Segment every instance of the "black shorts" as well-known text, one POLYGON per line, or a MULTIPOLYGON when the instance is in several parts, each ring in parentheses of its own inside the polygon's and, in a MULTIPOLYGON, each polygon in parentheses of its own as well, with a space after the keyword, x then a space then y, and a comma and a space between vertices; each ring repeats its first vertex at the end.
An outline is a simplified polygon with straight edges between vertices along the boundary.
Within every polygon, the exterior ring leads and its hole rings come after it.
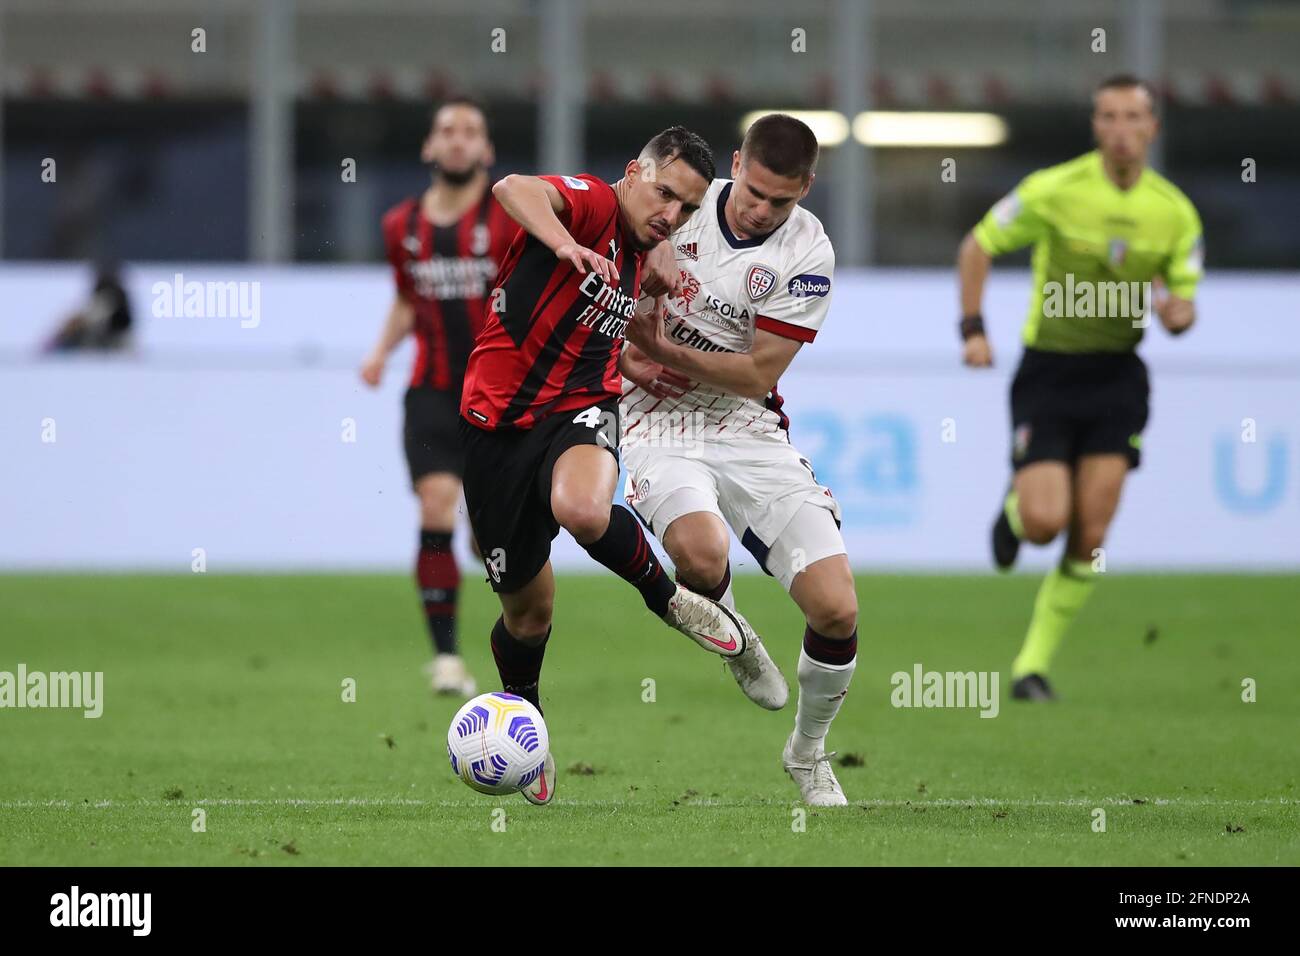
POLYGON ((459 392, 441 391, 426 387, 408 388, 404 401, 405 411, 403 433, 404 449, 413 486, 427 474, 442 472, 462 476, 464 467, 464 457, 461 449, 458 425, 459 419, 459 392))
POLYGON ((461 418, 459 428, 465 454, 464 489, 470 522, 493 590, 502 594, 520 590, 540 572, 550 557, 550 544, 560 529, 550 507, 552 472, 561 453, 574 446, 588 444, 607 448, 617 461, 619 431, 618 400, 610 397, 591 406, 548 415, 529 429, 484 430, 461 418))
POLYGON ((1146 366, 1136 353, 1055 353, 1026 348, 1011 387, 1012 467, 1016 470, 1037 461, 1059 461, 1073 464, 1082 456, 1113 453, 1126 455, 1131 469, 1140 464, 1141 437, 1149 414, 1149 382, 1146 366))

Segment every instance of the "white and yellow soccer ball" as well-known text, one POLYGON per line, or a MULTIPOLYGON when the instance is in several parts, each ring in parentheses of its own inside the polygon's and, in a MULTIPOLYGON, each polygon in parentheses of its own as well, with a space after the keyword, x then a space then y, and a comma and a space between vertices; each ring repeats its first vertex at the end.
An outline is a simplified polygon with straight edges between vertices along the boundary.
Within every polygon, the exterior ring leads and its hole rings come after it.
POLYGON ((542 715, 531 703, 519 696, 502 692, 492 692, 475 697, 464 705, 453 718, 447 734, 447 747, 452 769, 468 786, 487 795, 512 793, 530 785, 541 772, 549 749, 549 735, 542 715))

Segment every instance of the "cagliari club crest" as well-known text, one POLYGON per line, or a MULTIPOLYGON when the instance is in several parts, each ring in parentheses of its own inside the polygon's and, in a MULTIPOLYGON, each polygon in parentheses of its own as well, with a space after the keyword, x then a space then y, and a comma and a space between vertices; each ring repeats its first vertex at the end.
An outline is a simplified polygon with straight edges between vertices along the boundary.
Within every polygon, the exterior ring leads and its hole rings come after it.
POLYGON ((756 264, 750 267, 747 278, 747 286, 749 297, 753 300, 758 300, 763 298, 772 291, 776 284, 777 278, 776 274, 769 268, 760 264, 756 264))

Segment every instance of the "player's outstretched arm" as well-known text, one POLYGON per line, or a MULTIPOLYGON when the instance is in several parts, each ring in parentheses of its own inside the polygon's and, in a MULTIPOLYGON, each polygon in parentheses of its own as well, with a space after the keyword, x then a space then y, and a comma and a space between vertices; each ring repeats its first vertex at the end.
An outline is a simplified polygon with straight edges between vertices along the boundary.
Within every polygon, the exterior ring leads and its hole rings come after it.
POLYGON ((558 217, 566 208, 565 200, 557 188, 542 178, 510 173, 492 187, 493 194, 508 214, 525 230, 555 252, 557 258, 570 262, 581 275, 594 270, 608 282, 617 283, 619 276, 614 264, 603 256, 577 243, 558 217))
POLYGON ((662 310, 658 309, 648 312, 638 310, 627 329, 627 338, 650 358, 693 379, 732 393, 759 401, 767 396, 791 362, 801 346, 801 342, 761 330, 756 331, 751 351, 747 353, 703 352, 671 342, 663 331, 662 310))
POLYGON ((400 293, 394 300, 374 348, 363 362, 360 373, 364 382, 373 387, 380 385, 388 356, 414 327, 414 308, 400 293))
POLYGON ((970 367, 988 367, 992 365, 992 351, 983 329, 982 302, 984 288, 992 263, 992 256, 981 247, 972 232, 967 234, 959 248, 957 262, 959 279, 963 345, 963 362, 970 367))

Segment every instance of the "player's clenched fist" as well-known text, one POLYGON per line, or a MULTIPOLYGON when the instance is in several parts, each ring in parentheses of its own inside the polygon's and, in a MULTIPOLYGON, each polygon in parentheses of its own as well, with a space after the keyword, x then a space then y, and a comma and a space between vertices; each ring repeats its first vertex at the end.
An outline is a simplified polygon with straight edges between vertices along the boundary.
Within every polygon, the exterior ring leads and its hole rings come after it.
POLYGON ((990 344, 985 336, 976 334, 965 340, 963 347, 963 361, 965 365, 972 367, 991 367, 993 363, 990 344))
POLYGON ((584 275, 589 271, 597 273, 608 283, 612 285, 619 281, 619 274, 613 262, 593 250, 574 243, 564 243, 555 249, 555 254, 558 259, 570 262, 579 273, 584 275))
POLYGON ((1193 323, 1195 316, 1194 301, 1171 294, 1162 280, 1158 277, 1153 280, 1154 292, 1153 308, 1164 327, 1173 335, 1178 335, 1186 331, 1193 323))
POLYGON ((641 290, 643 294, 651 296, 667 295, 673 299, 681 294, 681 276, 671 244, 664 240, 646 254, 641 280, 641 290))
POLYGON ((382 356, 371 355, 365 359, 360 368, 360 375, 364 383, 372 387, 380 386, 386 362, 382 356))
POLYGON ((648 307, 648 300, 642 300, 625 330, 625 338, 652 360, 662 361, 663 346, 667 341, 664 331, 665 306, 662 297, 654 300, 653 305, 648 307))

